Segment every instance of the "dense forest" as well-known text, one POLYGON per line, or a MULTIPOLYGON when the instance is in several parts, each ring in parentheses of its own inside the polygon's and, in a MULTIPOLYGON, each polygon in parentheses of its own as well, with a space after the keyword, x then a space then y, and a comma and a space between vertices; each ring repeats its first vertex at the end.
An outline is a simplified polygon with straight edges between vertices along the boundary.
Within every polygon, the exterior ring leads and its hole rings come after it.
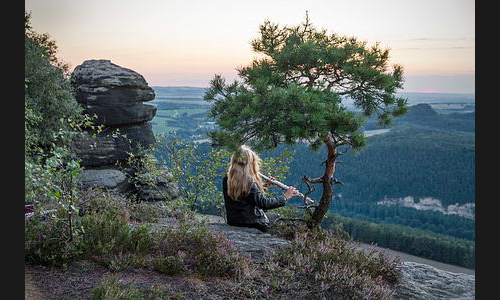
POLYGON ((428 231, 415 229, 410 227, 392 224, 377 224, 352 218, 343 217, 335 214, 325 219, 322 225, 330 229, 335 224, 342 224, 342 228, 349 234, 352 239, 368 243, 373 243, 379 246, 434 260, 474 269, 475 267, 475 243, 470 241, 433 233, 428 231))
POLYGON ((390 224, 398 224, 430 231, 463 239, 475 241, 475 220, 468 219, 460 216, 452 215, 444 215, 442 212, 432 211, 417 210, 413 208, 397 206, 384 206, 373 203, 353 202, 340 200, 334 202, 330 208, 331 212, 337 213, 344 216, 377 223, 390 224))
MULTIPOLYGON (((345 184, 336 186, 336 196, 346 201, 375 202, 388 198, 396 198, 410 196, 415 198, 432 197, 442 201, 443 206, 457 203, 461 204, 475 202, 475 151, 474 114, 446 114, 433 115, 433 110, 427 105, 411 106, 408 115, 395 122, 389 132, 369 137, 367 146, 357 154, 349 150, 340 159, 341 163, 337 166, 336 177, 345 184), (428 118, 422 111, 434 116, 428 118), (422 118, 414 116, 419 114, 422 118)), ((302 174, 313 177, 321 175, 322 162, 325 156, 324 149, 313 153, 305 143, 294 147, 296 154, 290 168, 289 182, 299 183, 302 174)), ((311 195, 318 198, 319 190, 311 195)), ((279 148, 274 152, 279 153, 279 148)))

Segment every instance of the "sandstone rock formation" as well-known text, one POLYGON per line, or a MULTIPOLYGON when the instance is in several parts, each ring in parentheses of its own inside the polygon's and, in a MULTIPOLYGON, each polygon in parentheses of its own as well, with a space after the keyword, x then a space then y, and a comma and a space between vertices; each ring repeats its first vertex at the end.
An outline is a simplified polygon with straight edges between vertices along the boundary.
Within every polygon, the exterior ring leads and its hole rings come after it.
POLYGON ((158 184, 161 193, 153 193, 147 189, 142 190, 143 185, 135 186, 130 185, 128 180, 123 180, 127 176, 135 176, 134 170, 130 169, 125 173, 118 169, 117 163, 126 167, 129 153, 138 154, 140 149, 146 149, 155 143, 151 122, 156 112, 156 106, 142 103, 155 99, 154 91, 147 83, 143 76, 132 70, 115 65, 109 60, 87 60, 75 68, 71 76, 71 82, 76 92, 76 99, 84 108, 84 112, 92 116, 96 116, 94 123, 104 127, 101 132, 89 132, 88 136, 78 138, 74 142, 72 147, 86 169, 81 177, 81 183, 83 187, 100 187, 125 193, 132 192, 137 193, 140 199, 151 201, 164 199, 165 194, 175 198, 178 193, 175 188, 175 183, 165 182, 165 178, 160 178, 158 184))

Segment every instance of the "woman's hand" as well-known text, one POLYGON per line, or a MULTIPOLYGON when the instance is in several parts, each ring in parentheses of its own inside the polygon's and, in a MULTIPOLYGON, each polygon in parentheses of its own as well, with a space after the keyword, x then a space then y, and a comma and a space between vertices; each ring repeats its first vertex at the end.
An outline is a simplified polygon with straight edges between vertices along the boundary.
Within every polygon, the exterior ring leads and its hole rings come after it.
MULTIPOLYGON (((267 188, 268 187, 272 184, 272 182, 266 179, 264 183, 263 182, 263 186, 267 188)), ((276 180, 274 177, 270 176, 268 177, 272 180, 276 180)))
POLYGON ((287 200, 291 199, 293 197, 298 195, 299 193, 297 189, 295 187, 291 186, 290 186, 288 190, 286 191, 284 195, 286 199, 287 200))

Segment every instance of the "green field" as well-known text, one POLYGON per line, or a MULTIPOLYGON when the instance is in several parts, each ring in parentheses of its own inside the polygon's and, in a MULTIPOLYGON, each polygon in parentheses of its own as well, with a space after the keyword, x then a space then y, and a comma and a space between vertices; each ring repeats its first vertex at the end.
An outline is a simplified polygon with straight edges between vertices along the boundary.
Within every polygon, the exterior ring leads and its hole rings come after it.
POLYGON ((163 118, 156 119, 156 116, 152 121, 153 128, 153 132, 155 135, 163 133, 172 132, 177 130, 181 128, 180 127, 176 127, 168 126, 169 121, 163 118))
POLYGON ((179 116, 179 118, 182 114, 187 113, 188 116, 201 113, 208 111, 208 109, 202 108, 194 108, 192 109, 183 109, 163 110, 158 110, 156 113, 155 117, 164 118, 173 118, 179 116))

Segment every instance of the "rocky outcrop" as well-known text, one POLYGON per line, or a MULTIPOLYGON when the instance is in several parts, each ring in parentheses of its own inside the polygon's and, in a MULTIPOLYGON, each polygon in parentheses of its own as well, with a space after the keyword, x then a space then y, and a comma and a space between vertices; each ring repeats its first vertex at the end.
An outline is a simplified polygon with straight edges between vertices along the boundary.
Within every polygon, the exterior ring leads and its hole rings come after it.
POLYGON ((177 198, 176 185, 161 178, 157 181, 162 198, 158 193, 153 196, 147 185, 139 184, 130 185, 130 182, 136 180, 122 180, 127 176, 136 177, 136 171, 129 167, 125 173, 118 169, 117 165, 127 169, 127 161, 129 154, 140 155, 139 150, 147 149, 155 143, 151 122, 156 112, 156 106, 142 103, 155 99, 154 91, 147 83, 143 76, 132 70, 114 64, 109 60, 87 60, 75 68, 71 76, 71 82, 76 92, 76 99, 83 107, 85 113, 95 117, 94 124, 104 126, 100 132, 89 131, 87 136, 82 136, 74 140, 73 147, 76 154, 82 160, 82 164, 86 169, 81 177, 81 186, 86 187, 99 187, 122 192, 135 192, 141 199, 150 201, 164 199, 166 194, 171 198, 177 198))
POLYGON ((143 76, 132 70, 115 65, 109 60, 87 60, 75 68, 71 77, 71 81, 77 92, 77 101, 86 105, 120 105, 153 100, 155 96, 154 91, 147 83, 143 76))
POLYGON ((459 273, 454 273, 441 270, 428 265, 419 263, 406 261, 402 263, 402 269, 403 277, 402 281, 396 288, 395 294, 393 295, 394 299, 475 299, 475 275, 459 273))
POLYGON ((285 246, 290 244, 290 242, 284 239, 275 236, 268 233, 264 233, 254 228, 236 227, 221 223, 213 223, 208 225, 212 231, 222 232, 227 236, 229 240, 233 241, 233 245, 240 250, 240 252, 246 256, 251 257, 255 261, 259 261, 263 259, 265 253, 273 249, 277 249, 279 247, 285 246))
POLYGON ((107 106, 101 105, 86 105, 86 113, 90 115, 96 115, 97 119, 93 122, 97 124, 108 126, 116 126, 147 122, 152 120, 156 112, 156 108, 155 106, 139 103, 131 104, 111 105, 107 106))
POLYGON ((89 188, 102 187, 115 190, 122 192, 126 191, 128 184, 126 176, 123 172, 115 169, 87 169, 82 171, 80 181, 84 189, 85 188, 89 188))
POLYGON ((138 197, 144 201, 157 201, 162 200, 169 197, 173 198, 177 198, 179 195, 179 190, 177 185, 172 180, 172 175, 165 170, 162 170, 161 174, 157 174, 145 173, 140 173, 136 175, 135 184, 138 190, 138 197))
MULTIPOLYGON (((402 261, 401 268, 403 277, 400 283, 395 287, 395 291, 393 295, 393 299, 424 299, 428 300, 449 299, 475 299, 475 275, 459 273, 455 273, 442 270, 429 265, 410 261, 402 261)), ((289 241, 280 238, 260 231, 252 228, 236 227, 227 225, 221 217, 204 215, 201 215, 197 218, 207 221, 208 225, 211 230, 224 233, 243 254, 249 256, 258 261, 263 258, 264 253, 272 249, 288 245, 289 241)))

